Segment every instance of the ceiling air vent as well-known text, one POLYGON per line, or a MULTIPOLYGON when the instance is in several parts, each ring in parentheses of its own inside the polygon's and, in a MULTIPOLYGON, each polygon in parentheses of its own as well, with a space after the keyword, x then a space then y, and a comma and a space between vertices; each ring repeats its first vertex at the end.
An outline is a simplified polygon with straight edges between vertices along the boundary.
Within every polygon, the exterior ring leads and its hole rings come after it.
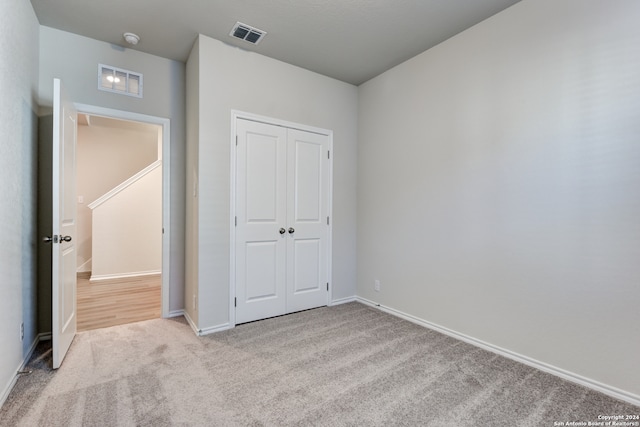
POLYGON ((231 36, 238 38, 253 44, 258 44, 263 38, 267 33, 264 31, 239 22, 237 22, 234 26, 230 33, 231 36))

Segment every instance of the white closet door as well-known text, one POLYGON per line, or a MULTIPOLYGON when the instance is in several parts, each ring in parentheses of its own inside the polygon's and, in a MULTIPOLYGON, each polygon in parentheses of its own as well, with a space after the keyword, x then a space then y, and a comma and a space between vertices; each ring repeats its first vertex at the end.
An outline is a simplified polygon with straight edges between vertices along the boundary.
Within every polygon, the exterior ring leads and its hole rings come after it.
POLYGON ((247 120, 237 119, 236 180, 236 247, 235 252, 236 304, 236 323, 242 323, 326 305, 328 301, 328 227, 329 183, 328 136, 247 120))
POLYGON ((328 300, 327 282, 328 264, 328 203, 329 185, 328 148, 329 142, 327 136, 292 129, 288 129, 287 157, 288 183, 287 194, 287 224, 289 236, 287 242, 287 313, 326 305, 328 300))
POLYGON ((286 162, 287 132, 286 128, 238 119, 237 124, 237 155, 236 208, 237 221, 236 234, 236 324, 283 314, 286 312, 286 241, 289 233, 282 232, 286 226, 286 162))

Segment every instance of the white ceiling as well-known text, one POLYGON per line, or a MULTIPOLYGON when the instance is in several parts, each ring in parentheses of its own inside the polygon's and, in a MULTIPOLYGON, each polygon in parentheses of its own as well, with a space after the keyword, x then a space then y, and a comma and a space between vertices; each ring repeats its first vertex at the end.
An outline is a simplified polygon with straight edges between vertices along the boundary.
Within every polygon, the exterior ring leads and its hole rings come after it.
POLYGON ((514 4, 520 0, 184 0, 31 0, 40 24, 115 44, 125 46, 122 33, 134 32, 142 38, 134 49, 172 59, 185 62, 198 33, 350 83, 358 85, 514 4), (268 32, 266 36, 257 46, 232 38, 228 35, 237 20, 268 32))

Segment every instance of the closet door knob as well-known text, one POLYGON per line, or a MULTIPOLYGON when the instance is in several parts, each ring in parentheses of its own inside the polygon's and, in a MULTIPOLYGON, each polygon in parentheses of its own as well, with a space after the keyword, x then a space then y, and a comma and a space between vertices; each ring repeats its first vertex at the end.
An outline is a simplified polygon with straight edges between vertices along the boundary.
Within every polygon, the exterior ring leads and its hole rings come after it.
POLYGON ((280 228, 279 231, 280 234, 284 234, 286 232, 285 228, 280 228))
POLYGON ((288 230, 289 234, 291 234, 295 232, 295 229, 292 227, 291 226, 288 230))

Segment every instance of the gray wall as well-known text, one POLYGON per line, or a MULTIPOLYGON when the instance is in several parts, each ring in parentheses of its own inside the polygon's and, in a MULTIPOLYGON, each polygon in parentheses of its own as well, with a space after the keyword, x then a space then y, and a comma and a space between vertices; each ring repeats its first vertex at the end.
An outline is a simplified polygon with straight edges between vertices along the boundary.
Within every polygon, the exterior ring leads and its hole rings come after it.
POLYGON ((185 200, 186 204, 185 227, 185 311, 188 317, 197 323, 199 310, 195 300, 198 294, 198 240, 198 169, 199 135, 200 109, 200 90, 199 39, 197 39, 192 48, 186 67, 186 102, 187 116, 186 137, 187 141, 186 154, 186 181, 185 200))
POLYGON ((640 71, 640 2, 633 0, 600 1, 578 0, 525 0, 362 85, 359 90, 358 196, 358 295, 367 299, 598 382, 639 396, 640 254, 640 71), (381 292, 374 292, 374 279, 381 280, 381 292))
POLYGON ((0 252, 0 404, 18 369, 37 335, 36 250, 39 241, 36 224, 37 182, 37 107, 36 101, 38 62, 38 22, 29 2, 22 0, 3 0, 0 4, 0 95, 0 235, 2 239, 0 252), (25 329, 24 341, 20 339, 20 326, 23 321, 25 329))
MULTIPOLYGON (((170 296, 169 307, 171 311, 180 310, 184 307, 184 182, 185 144, 185 64, 181 63, 58 30, 42 26, 40 32, 39 100, 42 112, 52 105, 52 78, 60 78, 74 102, 95 106, 167 118, 171 119, 171 152, 163 155, 171 158, 171 207, 171 237, 170 296), (142 73, 144 77, 144 95, 142 99, 97 90, 97 78, 98 62, 142 73)), ((44 293, 47 285, 46 280, 39 283, 44 293)), ((42 305, 46 306, 51 301, 45 301, 42 305)), ((43 325, 44 330, 50 330, 50 321, 48 329, 43 325)))
POLYGON ((197 143, 199 152, 189 160, 198 164, 187 164, 187 171, 197 170, 199 179, 198 210, 198 263, 197 267, 199 316, 195 320, 202 329, 226 324, 229 320, 229 293, 230 143, 231 113, 233 109, 327 129, 334 130, 333 197, 333 274, 331 280, 334 299, 355 296, 356 202, 357 107, 357 87, 263 56, 239 49, 202 35, 199 38, 199 100, 193 100, 200 110, 194 112, 192 102, 188 103, 189 113, 199 116, 197 143))

